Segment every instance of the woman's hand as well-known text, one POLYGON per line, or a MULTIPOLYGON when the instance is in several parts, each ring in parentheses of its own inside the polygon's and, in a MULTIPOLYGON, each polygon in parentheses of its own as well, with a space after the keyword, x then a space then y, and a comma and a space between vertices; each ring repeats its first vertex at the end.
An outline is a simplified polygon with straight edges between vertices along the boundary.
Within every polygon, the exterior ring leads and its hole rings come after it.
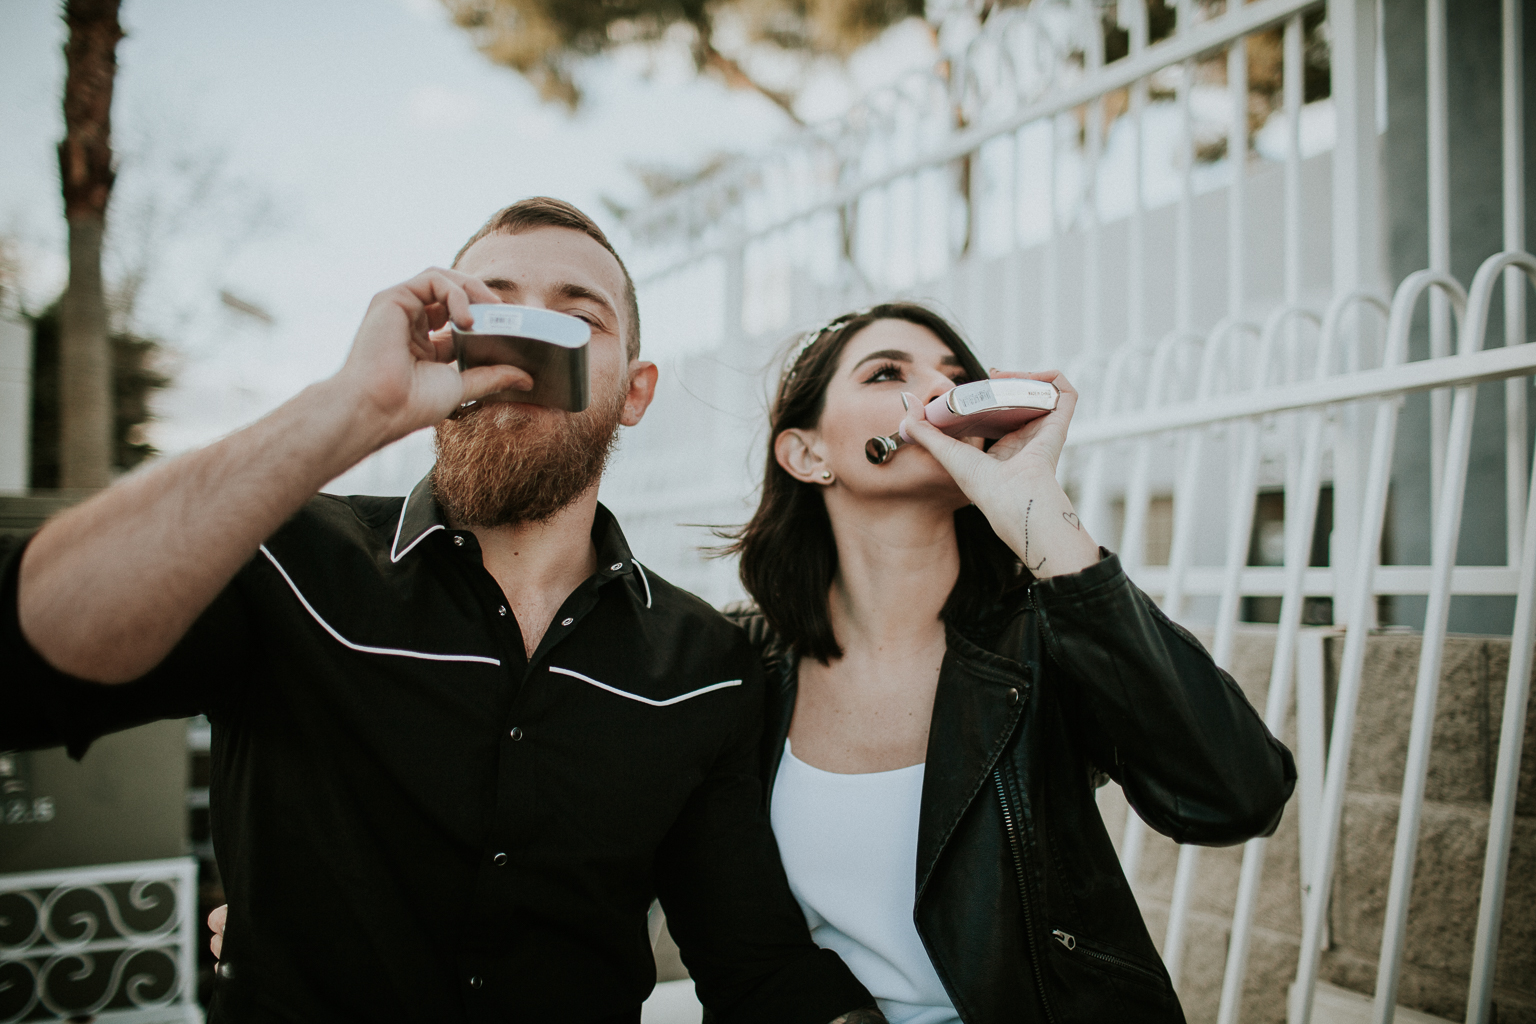
POLYGON ((1078 394, 1058 371, 1030 373, 993 371, 992 378, 1014 377, 1041 380, 1055 385, 1060 395, 1056 409, 996 441, 988 452, 943 433, 926 421, 922 404, 909 395, 909 411, 903 425, 907 436, 923 446, 942 464, 968 498, 979 507, 1000 537, 1016 552, 1036 578, 1076 572, 1098 561, 1098 546, 1083 528, 1055 475, 1078 394))

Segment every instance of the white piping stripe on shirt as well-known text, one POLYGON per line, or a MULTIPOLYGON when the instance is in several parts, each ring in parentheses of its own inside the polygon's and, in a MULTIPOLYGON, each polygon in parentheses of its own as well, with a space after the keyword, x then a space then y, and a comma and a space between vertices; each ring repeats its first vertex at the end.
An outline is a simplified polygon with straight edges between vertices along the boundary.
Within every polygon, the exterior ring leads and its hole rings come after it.
POLYGON ((444 529, 442 524, 434 524, 420 534, 408 544, 404 550, 397 551, 406 511, 409 506, 409 497, 402 507, 391 549, 391 563, 397 563, 428 535, 434 531, 444 529))
POLYGON ((571 677, 587 683, 606 691, 655 707, 666 707, 719 689, 740 686, 743 681, 739 679, 721 682, 661 701, 651 699, 610 686, 578 672, 560 667, 550 666, 549 671, 571 677))
POLYGON ((482 656, 437 654, 368 646, 354 643, 345 638, 323 619, 304 596, 286 571, 264 544, 259 549, 278 571, 305 609, 325 631, 345 647, 364 653, 405 657, 431 661, 481 663, 499 667, 501 663, 498 659, 482 656))
POLYGON ((636 560, 632 559, 632 564, 634 564, 639 571, 645 587, 646 597, 646 608, 649 610, 652 606, 651 590, 649 586, 648 577, 640 563, 636 560))

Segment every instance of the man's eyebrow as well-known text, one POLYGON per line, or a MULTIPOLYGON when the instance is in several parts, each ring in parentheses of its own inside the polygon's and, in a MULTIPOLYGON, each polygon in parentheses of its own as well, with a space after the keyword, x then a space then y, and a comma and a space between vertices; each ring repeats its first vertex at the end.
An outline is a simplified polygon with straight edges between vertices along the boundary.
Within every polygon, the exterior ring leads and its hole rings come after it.
POLYGON ((484 285, 494 291, 506 291, 517 293, 521 291, 520 286, 515 282, 506 279, 498 278, 486 278, 481 280, 484 285))
POLYGON ((571 282, 563 282, 555 287, 555 293, 566 299, 584 299, 597 303, 612 315, 617 316, 617 311, 610 299, 601 293, 585 286, 571 282))
MULTIPOLYGON (((586 286, 573 282, 563 282, 554 286, 554 293, 562 298, 588 300, 596 303, 613 316, 617 317, 617 311, 611 301, 600 292, 586 286)), ((484 278, 481 282, 493 291, 510 292, 515 296, 522 293, 522 287, 514 281, 500 278, 484 278)))
MULTIPOLYGON (((859 361, 852 369, 856 370, 865 363, 874 360, 886 360, 902 362, 910 362, 915 361, 910 353, 900 350, 887 349, 873 352, 859 361)), ((951 352, 940 360, 940 365, 953 366, 963 366, 961 360, 951 352)))

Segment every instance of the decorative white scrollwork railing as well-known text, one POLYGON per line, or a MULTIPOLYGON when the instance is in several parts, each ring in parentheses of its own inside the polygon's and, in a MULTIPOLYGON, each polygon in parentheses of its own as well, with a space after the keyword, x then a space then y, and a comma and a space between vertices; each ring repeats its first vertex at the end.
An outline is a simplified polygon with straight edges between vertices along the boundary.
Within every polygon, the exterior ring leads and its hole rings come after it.
POLYGON ((196 947, 197 864, 189 857, 0 876, 0 1024, 57 1019, 87 1018, 109 1024, 201 1024, 202 1014, 196 1002, 196 947))

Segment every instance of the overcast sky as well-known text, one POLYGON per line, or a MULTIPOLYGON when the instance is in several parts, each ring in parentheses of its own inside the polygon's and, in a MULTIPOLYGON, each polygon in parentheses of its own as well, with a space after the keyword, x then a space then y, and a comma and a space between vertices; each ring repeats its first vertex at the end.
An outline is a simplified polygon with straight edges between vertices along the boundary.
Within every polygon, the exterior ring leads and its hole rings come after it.
MULTIPOLYGON (((116 198, 123 210, 154 197, 168 204, 186 184, 186 168, 224 156, 217 195, 164 246, 140 319, 173 343, 174 388, 161 397, 151 440, 170 453, 213 439, 260 414, 338 366, 370 295, 432 263, 444 263, 491 211, 524 195, 553 194, 572 200, 612 228, 600 197, 635 198, 634 163, 693 165, 715 151, 757 151, 785 130, 784 117, 764 99, 696 78, 679 49, 633 52, 592 63, 583 80, 587 102, 574 117, 542 103, 521 77, 486 62, 432 0, 251 0, 239 4, 168 0, 125 0, 114 113, 115 140, 124 160, 116 198), (271 327, 231 312, 216 299, 222 288, 272 313, 271 327), (272 212, 253 233, 241 221, 264 196, 272 212)), ((23 241, 31 301, 47 301, 62 286, 63 234, 54 146, 62 135, 63 29, 55 0, 0 0, 0 227, 23 241)), ((403 466, 365 479, 381 488, 421 466, 427 448, 417 437, 403 466)), ((647 346, 664 356, 667 339, 650 335, 647 346)))

